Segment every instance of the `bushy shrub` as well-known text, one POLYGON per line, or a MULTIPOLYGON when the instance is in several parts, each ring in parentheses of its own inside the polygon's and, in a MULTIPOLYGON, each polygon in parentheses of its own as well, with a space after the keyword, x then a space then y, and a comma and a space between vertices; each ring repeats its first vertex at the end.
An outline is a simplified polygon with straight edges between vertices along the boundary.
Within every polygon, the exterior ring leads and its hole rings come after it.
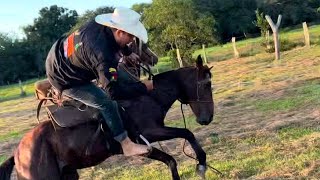
MULTIPOLYGON (((287 51, 293 49, 298 46, 304 46, 304 43, 302 42, 297 42, 291 41, 285 38, 281 39, 280 40, 280 51, 287 51)), ((275 51, 274 43, 273 39, 268 42, 266 41, 261 42, 261 46, 264 47, 266 52, 269 53, 274 53, 275 51)))

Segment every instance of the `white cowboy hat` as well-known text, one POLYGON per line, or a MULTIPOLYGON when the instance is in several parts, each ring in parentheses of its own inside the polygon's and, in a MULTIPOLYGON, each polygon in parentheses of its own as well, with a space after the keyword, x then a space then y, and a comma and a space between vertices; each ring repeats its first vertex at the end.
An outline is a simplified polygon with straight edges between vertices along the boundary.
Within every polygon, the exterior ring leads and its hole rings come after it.
POLYGON ((147 32, 144 26, 140 21, 140 19, 141 15, 134 11, 130 9, 126 8, 115 8, 113 13, 103 14, 99 15, 95 17, 95 21, 100 24, 106 26, 118 29, 126 32, 133 35, 138 38, 142 40, 146 44, 148 40, 147 32))

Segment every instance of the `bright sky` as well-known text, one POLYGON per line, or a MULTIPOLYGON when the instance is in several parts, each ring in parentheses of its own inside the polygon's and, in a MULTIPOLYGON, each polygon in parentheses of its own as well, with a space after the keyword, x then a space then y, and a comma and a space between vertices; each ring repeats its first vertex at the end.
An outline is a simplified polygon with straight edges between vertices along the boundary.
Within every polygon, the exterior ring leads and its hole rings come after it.
POLYGON ((33 24, 33 20, 39 16, 39 10, 45 7, 49 7, 52 5, 57 5, 60 7, 68 8, 70 10, 75 10, 81 15, 87 10, 94 10, 99 7, 103 6, 124 7, 132 7, 133 4, 140 3, 149 3, 153 0, 0 0, 0 33, 7 33, 11 36, 17 37, 21 37, 22 29, 21 27, 33 24))

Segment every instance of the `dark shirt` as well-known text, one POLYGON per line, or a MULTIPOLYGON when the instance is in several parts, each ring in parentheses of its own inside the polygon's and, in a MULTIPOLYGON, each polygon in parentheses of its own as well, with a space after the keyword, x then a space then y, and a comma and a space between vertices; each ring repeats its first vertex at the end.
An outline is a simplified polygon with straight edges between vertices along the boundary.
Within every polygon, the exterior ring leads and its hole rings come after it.
POLYGON ((69 36, 60 38, 52 47, 48 55, 46 62, 46 69, 48 78, 51 84, 61 92, 65 89, 89 83, 96 78, 104 90, 108 89, 111 84, 111 90, 114 94, 114 98, 119 99, 135 97, 147 93, 146 87, 143 83, 139 82, 130 83, 125 85, 119 85, 116 80, 117 76, 116 72, 113 71, 117 69, 120 54, 127 54, 131 53, 126 48, 122 49, 116 42, 111 29, 105 26, 99 24, 94 21, 91 21, 69 36))

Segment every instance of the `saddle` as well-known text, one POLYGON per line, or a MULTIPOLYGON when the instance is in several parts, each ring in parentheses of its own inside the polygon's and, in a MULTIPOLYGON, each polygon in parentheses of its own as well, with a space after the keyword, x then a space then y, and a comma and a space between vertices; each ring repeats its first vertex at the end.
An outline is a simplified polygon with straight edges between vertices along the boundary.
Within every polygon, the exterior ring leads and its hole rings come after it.
POLYGON ((45 109, 50 120, 60 127, 64 128, 71 127, 85 123, 88 123, 94 121, 98 121, 102 118, 98 110, 92 107, 87 106, 79 101, 64 96, 62 97, 58 92, 58 91, 53 88, 50 83, 46 78, 45 80, 37 81, 35 84, 35 90, 36 98, 40 101, 37 110, 37 118, 40 123, 39 116, 40 110, 43 104, 45 105, 45 109), (47 101, 51 101, 51 104, 47 104, 47 101))
POLYGON ((45 103, 45 109, 49 118, 51 121, 55 130, 57 130, 56 126, 63 128, 68 128, 76 126, 81 124, 95 122, 99 122, 96 124, 99 124, 94 134, 91 139, 87 144, 85 152, 85 155, 90 155, 93 146, 96 140, 101 132, 106 137, 106 145, 107 149, 110 149, 110 145, 108 142, 112 137, 108 128, 103 122, 99 110, 88 106, 80 102, 67 97, 62 97, 53 87, 47 79, 43 80, 35 83, 35 90, 36 98, 40 101, 38 105, 37 112, 37 119, 40 124, 39 116, 41 107, 45 103), (47 104, 48 100, 49 101, 53 102, 49 105, 47 104), (100 132, 104 129, 107 131, 100 132))
MULTIPOLYGON (((104 123, 103 118, 98 109, 91 107, 87 106, 81 102, 64 96, 62 97, 51 85, 47 79, 35 83, 35 91, 37 99, 40 100, 37 110, 37 119, 40 124, 39 116, 41 108, 44 103, 45 109, 47 113, 49 118, 53 124, 59 127, 64 128, 73 127, 85 123, 98 122, 105 129, 104 133, 108 135, 109 127, 104 123), (48 101, 52 102, 48 105, 48 101)), ((124 110, 132 104, 127 101, 118 101, 119 105, 119 109, 120 115, 123 120, 130 119, 129 115, 124 110)), ((138 138, 140 133, 139 133, 136 126, 128 126, 124 122, 125 129, 128 129, 129 136, 138 138)), ((101 129, 99 125, 97 132, 101 129)))
POLYGON ((54 121, 57 125, 64 128, 67 127, 72 127, 80 124, 87 123, 93 121, 99 121, 100 117, 100 114, 98 110, 94 108, 86 106, 78 101, 72 100, 68 101, 64 101, 62 106, 55 104, 47 106, 45 108, 50 119, 54 121))

